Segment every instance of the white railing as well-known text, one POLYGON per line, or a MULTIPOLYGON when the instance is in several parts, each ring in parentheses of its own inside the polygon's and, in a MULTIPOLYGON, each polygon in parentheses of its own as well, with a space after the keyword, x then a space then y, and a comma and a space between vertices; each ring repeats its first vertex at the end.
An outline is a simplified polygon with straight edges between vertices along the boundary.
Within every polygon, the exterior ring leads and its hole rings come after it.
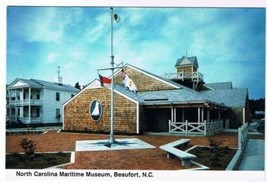
POLYGON ((206 135, 214 133, 219 131, 223 129, 223 121, 221 120, 216 120, 208 122, 204 121, 205 122, 188 122, 187 120, 184 122, 172 122, 170 119, 169 122, 169 132, 172 133, 190 135, 206 135))
POLYGON ((243 125, 239 128, 238 129, 238 150, 239 150, 243 151, 246 145, 248 138, 248 123, 247 123, 243 125))
POLYGON ((205 119, 204 121, 206 129, 205 130, 205 135, 211 134, 219 131, 223 129, 223 121, 218 119, 219 120, 213 120, 209 122, 208 123, 205 119))
MULTIPOLYGON (((10 117, 9 115, 10 121, 17 121, 19 120, 26 124, 28 124, 30 120, 29 116, 27 115, 23 116, 25 117, 20 117, 15 115, 11 115, 10 117)), ((31 124, 33 123, 37 123, 42 121, 42 116, 36 114, 32 114, 31 117, 31 124)))
POLYGON ((240 164, 242 158, 245 151, 246 146, 248 139, 248 123, 244 124, 238 128, 238 149, 235 154, 234 156, 228 165, 226 169, 227 170, 237 170, 240 164))
POLYGON ((42 100, 36 99, 31 99, 29 102, 29 99, 26 99, 22 100, 11 100, 9 103, 9 105, 14 105, 12 106, 21 105, 30 105, 28 104, 33 105, 42 105, 42 100))
POLYGON ((40 117, 30 117, 32 118, 27 117, 23 117, 19 119, 23 122, 23 123, 28 124, 40 123, 42 120, 42 118, 40 117))
POLYGON ((203 75, 203 74, 197 71, 198 72, 188 72, 180 71, 182 72, 170 73, 165 73, 165 78, 170 79, 178 79, 184 81, 186 79, 191 79, 193 81, 198 81, 196 82, 203 81, 204 76, 203 75))

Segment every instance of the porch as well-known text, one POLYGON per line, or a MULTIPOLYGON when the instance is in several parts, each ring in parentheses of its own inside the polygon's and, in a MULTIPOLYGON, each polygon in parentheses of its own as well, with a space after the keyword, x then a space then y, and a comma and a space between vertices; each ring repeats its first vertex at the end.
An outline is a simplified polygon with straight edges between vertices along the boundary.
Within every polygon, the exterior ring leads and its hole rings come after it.
POLYGON ((226 108, 215 106, 207 107, 206 108, 204 104, 202 107, 182 108, 171 107, 171 118, 169 121, 169 133, 173 133, 187 135, 204 135, 204 136, 213 134, 220 131, 224 128, 228 128, 229 126, 229 120, 227 117, 228 115, 225 109, 226 108))
POLYGON ((29 124, 30 122, 30 124, 41 123, 42 121, 42 117, 38 117, 33 115, 30 117, 19 117, 15 115, 11 115, 13 116, 10 116, 10 121, 12 121, 16 122, 20 121, 25 124, 29 124))
POLYGON ((10 110, 9 121, 16 122, 21 122, 25 124, 34 124, 41 123, 43 119, 43 117, 41 113, 42 107, 40 106, 23 106, 19 107, 10 107, 10 110))
POLYGON ((147 107, 145 110, 145 122, 146 120, 145 132, 167 132, 171 134, 190 135, 197 135, 202 136, 211 135, 215 133, 220 131, 225 128, 229 128, 229 121, 230 123, 229 114, 229 110, 225 107, 221 107, 213 105, 209 105, 185 105, 181 106, 177 105, 168 106, 147 107))
POLYGON ((208 122, 205 119, 203 123, 195 122, 188 122, 188 120, 187 120, 184 122, 172 122, 170 119, 169 121, 169 133, 183 134, 186 135, 204 135, 204 136, 213 134, 222 130, 223 128, 223 120, 216 120, 208 122))

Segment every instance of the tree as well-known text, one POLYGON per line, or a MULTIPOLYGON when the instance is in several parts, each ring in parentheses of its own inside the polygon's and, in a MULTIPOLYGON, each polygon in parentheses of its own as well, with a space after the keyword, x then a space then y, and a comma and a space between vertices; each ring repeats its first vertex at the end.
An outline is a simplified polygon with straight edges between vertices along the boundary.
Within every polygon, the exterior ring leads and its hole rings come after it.
POLYGON ((75 88, 79 89, 80 91, 81 89, 81 87, 78 81, 75 85, 75 88))
POLYGON ((255 111, 265 111, 265 98, 259 98, 261 99, 253 100, 255 99, 249 100, 250 114, 251 112, 253 119, 255 116, 255 111))

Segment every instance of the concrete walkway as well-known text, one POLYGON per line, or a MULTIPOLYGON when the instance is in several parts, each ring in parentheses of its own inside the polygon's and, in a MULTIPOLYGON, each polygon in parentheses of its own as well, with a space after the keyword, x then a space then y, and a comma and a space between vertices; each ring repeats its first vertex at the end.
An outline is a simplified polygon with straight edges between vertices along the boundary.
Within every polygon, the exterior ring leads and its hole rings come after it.
POLYGON ((253 139, 249 139, 242 158, 238 170, 264 170, 264 165, 265 161, 264 154, 264 145, 265 147, 264 141, 266 140, 253 139))

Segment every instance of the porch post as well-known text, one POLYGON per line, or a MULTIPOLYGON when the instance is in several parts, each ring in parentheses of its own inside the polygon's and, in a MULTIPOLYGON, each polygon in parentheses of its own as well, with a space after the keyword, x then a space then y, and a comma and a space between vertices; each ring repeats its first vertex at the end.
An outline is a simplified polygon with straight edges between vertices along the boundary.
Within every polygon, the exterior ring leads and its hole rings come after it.
POLYGON ((29 115, 28 124, 32 123, 31 122, 31 87, 29 87, 29 115))
POLYGON ((175 123, 176 121, 176 108, 173 108, 173 113, 174 119, 173 117, 175 123))
POLYGON ((173 107, 171 107, 171 122, 174 122, 174 118, 173 107))
POLYGON ((17 120, 18 117, 18 113, 17 100, 17 91, 15 88, 15 120, 17 123, 18 119, 17 120))
POLYGON ((201 115, 200 109, 202 108, 198 107, 198 123, 200 123, 200 113, 201 115))
POLYGON ((201 110, 201 123, 205 122, 204 121, 204 107, 202 107, 201 110))
POLYGON ((21 111, 21 115, 23 119, 24 117, 24 103, 23 105, 24 101, 24 88, 22 88, 22 98, 21 96, 22 100, 22 106, 21 109, 22 107, 21 111))

